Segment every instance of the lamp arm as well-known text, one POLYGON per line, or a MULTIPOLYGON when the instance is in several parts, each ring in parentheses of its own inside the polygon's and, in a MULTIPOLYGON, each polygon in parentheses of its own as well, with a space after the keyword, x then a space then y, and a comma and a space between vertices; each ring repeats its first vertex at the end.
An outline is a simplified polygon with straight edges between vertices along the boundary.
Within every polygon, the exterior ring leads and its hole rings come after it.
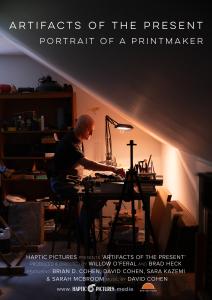
POLYGON ((110 128, 110 124, 112 119, 108 116, 106 116, 105 119, 105 137, 106 153, 106 161, 111 160, 112 160, 112 142, 110 128))
POLYGON ((112 141, 110 127, 108 123, 109 140, 109 159, 112 160, 112 141))
POLYGON ((105 141, 106 153, 105 151, 106 159, 107 162, 108 157, 109 153, 108 155, 109 151, 109 147, 108 138, 109 140, 108 133, 108 127, 107 122, 105 117, 105 141))
POLYGON ((133 126, 126 124, 121 124, 116 121, 109 116, 107 114, 105 117, 105 136, 106 154, 106 161, 112 160, 112 141, 110 129, 110 124, 111 124, 116 128, 128 130, 133 129, 133 126))
POLYGON ((115 126, 119 124, 119 123, 110 117, 111 116, 106 115, 105 118, 105 120, 109 122, 110 123, 115 126))

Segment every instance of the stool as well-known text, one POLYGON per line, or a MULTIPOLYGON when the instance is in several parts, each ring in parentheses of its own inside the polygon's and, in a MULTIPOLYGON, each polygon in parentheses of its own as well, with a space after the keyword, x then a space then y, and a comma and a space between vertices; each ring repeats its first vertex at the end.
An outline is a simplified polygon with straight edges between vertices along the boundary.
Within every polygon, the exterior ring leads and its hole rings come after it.
POLYGON ((74 226, 74 230, 76 235, 77 249, 77 254, 79 257, 80 253, 80 237, 79 214, 78 203, 77 201, 73 201, 73 202, 69 199, 63 198, 60 194, 56 193, 52 193, 50 197, 50 201, 56 208, 56 212, 54 220, 55 220, 55 230, 54 228, 52 243, 51 254, 53 254, 55 249, 55 245, 57 234, 58 234, 60 230, 59 226, 60 220, 61 210, 61 206, 64 205, 65 207, 65 211, 67 212, 68 224, 68 241, 67 248, 70 248, 71 240, 72 223, 71 222, 73 219, 74 226))

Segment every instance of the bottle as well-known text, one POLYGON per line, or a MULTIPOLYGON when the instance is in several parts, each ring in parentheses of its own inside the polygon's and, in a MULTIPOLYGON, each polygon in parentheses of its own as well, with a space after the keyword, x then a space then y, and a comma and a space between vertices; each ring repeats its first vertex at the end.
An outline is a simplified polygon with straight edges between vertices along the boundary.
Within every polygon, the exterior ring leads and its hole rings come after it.
POLYGON ((22 119, 21 115, 19 115, 17 120, 16 125, 17 130, 21 130, 21 126, 22 120, 20 119, 22 119))
POLYGON ((10 252, 10 239, 11 235, 10 228, 8 227, 4 228, 0 228, 0 251, 5 254, 10 252))
POLYGON ((40 122, 40 127, 41 131, 44 131, 45 127, 45 122, 44 117, 45 116, 41 115, 40 122))
POLYGON ((60 130, 64 129, 65 125, 64 111, 65 110, 61 107, 57 109, 57 126, 59 130, 60 130))
POLYGON ((27 118, 26 121, 26 129, 30 131, 32 128, 32 120, 29 118, 27 118))
POLYGON ((20 127, 21 130, 25 130, 25 122, 23 118, 21 116, 21 123, 20 121, 21 125, 21 129, 20 127))

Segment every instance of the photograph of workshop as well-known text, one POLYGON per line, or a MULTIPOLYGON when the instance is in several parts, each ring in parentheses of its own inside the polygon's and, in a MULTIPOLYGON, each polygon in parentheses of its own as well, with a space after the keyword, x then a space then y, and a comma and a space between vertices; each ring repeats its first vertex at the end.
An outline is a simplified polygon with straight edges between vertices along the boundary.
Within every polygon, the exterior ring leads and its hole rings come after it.
POLYGON ((212 198, 211 57, 211 5, 202 3, 195 4, 190 1, 174 1, 166 4, 161 1, 134 1, 123 3, 119 1, 37 1, 29 4, 27 0, 17 1, 2 1, 0 9, 0 300, 88 299, 204 300, 212 298, 212 204, 212 198))

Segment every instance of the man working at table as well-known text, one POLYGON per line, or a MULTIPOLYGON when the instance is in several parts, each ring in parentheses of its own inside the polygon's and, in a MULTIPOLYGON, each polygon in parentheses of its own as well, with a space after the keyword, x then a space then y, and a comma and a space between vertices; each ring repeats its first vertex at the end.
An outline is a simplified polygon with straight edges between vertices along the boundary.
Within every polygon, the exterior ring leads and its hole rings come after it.
MULTIPOLYGON (((53 161, 53 167, 50 180, 52 190, 59 194, 63 197, 67 197, 71 201, 75 201, 77 193, 73 185, 69 184, 67 181, 66 176, 70 174, 76 174, 76 168, 81 165, 86 169, 96 171, 111 171, 115 173, 120 175, 124 175, 123 169, 117 168, 110 166, 98 163, 94 161, 90 160, 85 157, 81 147, 83 140, 88 140, 92 135, 94 129, 95 123, 93 119, 88 115, 82 115, 77 119, 76 127, 66 134, 62 140, 58 144, 53 161)), ((89 204, 88 209, 83 205, 81 210, 80 217, 80 222, 83 227, 84 225, 84 221, 85 215, 88 215, 88 226, 90 226, 92 222, 98 213, 105 203, 105 201, 97 200, 92 200, 89 204)))

